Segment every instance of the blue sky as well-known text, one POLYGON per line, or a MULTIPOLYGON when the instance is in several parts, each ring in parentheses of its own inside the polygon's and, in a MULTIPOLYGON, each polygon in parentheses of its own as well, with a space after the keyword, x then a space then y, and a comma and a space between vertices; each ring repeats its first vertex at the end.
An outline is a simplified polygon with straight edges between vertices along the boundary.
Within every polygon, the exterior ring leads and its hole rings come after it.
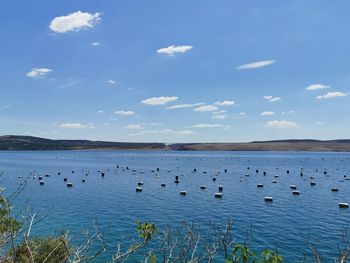
POLYGON ((70 0, 52 1, 36 0, 32 1, 4 0, 0 22, 2 38, 0 42, 0 134, 31 135, 52 138, 150 142, 229 142, 297 138, 333 139, 349 138, 350 130, 350 68, 349 1, 303 0, 238 0, 164 1, 70 0))

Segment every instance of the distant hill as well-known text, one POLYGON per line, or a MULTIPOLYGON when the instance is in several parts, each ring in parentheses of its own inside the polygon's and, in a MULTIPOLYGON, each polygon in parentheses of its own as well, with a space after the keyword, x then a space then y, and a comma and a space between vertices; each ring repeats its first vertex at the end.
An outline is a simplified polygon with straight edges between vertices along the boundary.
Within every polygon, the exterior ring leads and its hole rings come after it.
POLYGON ((164 149, 166 144, 160 143, 140 143, 118 142, 97 141, 81 140, 54 140, 41 138, 30 136, 24 136, 6 135, 4 136, 0 136, 0 150, 76 150, 99 149, 104 149, 119 150, 130 149, 141 150, 164 149))
POLYGON ((265 141, 257 141, 246 143, 202 143, 180 144, 176 144, 169 146, 174 150, 180 150, 195 151, 199 150, 208 151, 272 151, 304 151, 327 152, 350 152, 350 140, 343 139, 345 140, 330 140, 326 141, 314 140, 287 140, 265 141))
POLYGON ((82 140, 54 140, 30 136, 24 136, 6 135, 4 136, 0 136, 0 150, 82 150, 97 149, 124 150, 166 150, 189 151, 197 151, 201 150, 206 151, 304 151, 327 152, 350 152, 350 140, 346 139, 332 140, 323 141, 307 139, 303 140, 298 139, 286 140, 264 141, 258 141, 243 143, 183 143, 166 145, 162 143, 143 143, 121 142, 96 141, 82 140))

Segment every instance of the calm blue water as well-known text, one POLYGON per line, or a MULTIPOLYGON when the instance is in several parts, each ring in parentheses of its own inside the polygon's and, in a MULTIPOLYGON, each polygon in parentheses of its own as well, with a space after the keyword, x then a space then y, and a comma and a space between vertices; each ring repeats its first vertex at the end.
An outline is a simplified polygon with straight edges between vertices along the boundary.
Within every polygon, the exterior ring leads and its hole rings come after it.
MULTIPOLYGON (((28 204, 35 213, 46 218, 34 227, 33 234, 59 233, 62 229, 69 230, 73 238, 79 239, 84 231, 91 228, 96 219, 111 246, 119 239, 135 231, 135 221, 153 221, 159 228, 167 225, 176 226, 185 221, 198 223, 205 227, 210 222, 225 223, 229 218, 234 220, 234 230, 237 241, 244 241, 250 225, 253 226, 253 245, 257 250, 267 247, 274 248, 277 243, 279 252, 285 256, 287 262, 296 262, 310 252, 304 238, 309 236, 317 245, 325 262, 331 261, 342 242, 342 231, 350 225, 350 209, 339 209, 338 202, 350 202, 350 181, 344 180, 344 175, 350 175, 350 154, 346 153, 235 152, 185 152, 121 151, 52 151, 50 152, 0 152, 0 171, 5 172, 0 179, 0 186, 7 188, 7 193, 11 193, 21 182, 20 176, 26 176, 35 170, 38 176, 51 175, 48 179, 44 177, 45 185, 40 187, 38 180, 31 180, 25 190, 18 198, 18 204, 28 204), (215 199, 214 194, 222 184, 224 188, 222 199, 215 199), (300 196, 294 196, 289 188, 289 184, 295 184, 300 192, 300 196), (142 193, 136 193, 135 188, 140 180, 144 182, 142 193), (75 185, 71 188, 67 188, 63 180, 64 176, 75 185), (268 195, 274 198, 273 204, 266 204, 263 198, 268 195), (316 186, 310 186, 310 176, 315 177, 316 186), (176 174, 180 177, 180 184, 173 183, 176 174), (330 192, 331 187, 339 187, 339 193, 330 192), (183 197, 178 194, 185 189, 189 194, 183 197), (124 167, 128 166, 129 170, 116 169, 117 165, 124 167), (200 190, 200 184, 206 184, 207 190, 200 190), (264 183, 264 189, 257 188, 257 183, 264 183), (217 181, 213 182, 212 177, 218 172, 217 181), (106 173, 103 179, 100 174, 99 170, 106 173), (304 177, 299 176, 303 167, 304 177), (159 172, 153 172, 157 167, 161 168, 159 172), (166 182, 165 189, 159 185, 166 182), (263 171, 267 171, 267 176, 263 176, 263 171), (324 175, 324 168, 329 175, 324 175), (191 173, 195 167, 197 172, 191 173)), ((113 252, 111 248, 95 262, 106 262, 113 252)))

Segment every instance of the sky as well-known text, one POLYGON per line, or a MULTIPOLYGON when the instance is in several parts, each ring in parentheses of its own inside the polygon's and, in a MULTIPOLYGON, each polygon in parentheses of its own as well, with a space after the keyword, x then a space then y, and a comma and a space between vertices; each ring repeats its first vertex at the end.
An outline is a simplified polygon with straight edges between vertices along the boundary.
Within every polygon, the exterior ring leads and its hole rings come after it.
POLYGON ((350 35, 348 31, 350 24, 350 1, 306 0, 192 0, 127 0, 62 0, 58 1, 36 0, 3 0, 0 21, 0 134, 27 135, 56 139, 82 139, 137 142, 236 142, 283 139, 331 139, 350 138, 350 35))

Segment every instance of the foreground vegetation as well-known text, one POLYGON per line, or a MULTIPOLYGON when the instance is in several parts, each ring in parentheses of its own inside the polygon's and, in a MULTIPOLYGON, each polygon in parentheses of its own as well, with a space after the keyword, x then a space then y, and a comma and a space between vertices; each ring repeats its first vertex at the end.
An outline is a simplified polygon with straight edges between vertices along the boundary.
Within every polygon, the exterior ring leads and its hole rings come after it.
MULTIPOLYGON (((193 224, 185 224, 174 229, 157 229, 154 224, 146 222, 138 222, 135 235, 116 245, 114 254, 108 262, 113 263, 131 261, 147 262, 154 263, 158 262, 171 263, 179 262, 181 263, 214 262, 237 263, 279 263, 284 262, 283 256, 278 253, 277 249, 266 249, 259 253, 251 249, 251 231, 247 236, 247 240, 242 243, 236 242, 232 230, 233 222, 229 221, 223 228, 213 224, 211 232, 202 236, 193 224)), ((21 210, 16 216, 13 210, 14 201, 19 193, 25 188, 24 182, 13 195, 6 198, 2 190, 0 196, 0 262, 9 263, 56 263, 105 262, 98 259, 106 250, 108 246, 103 234, 95 224, 95 230, 92 234, 86 233, 86 241, 79 245, 70 239, 69 234, 64 232, 57 236, 31 237, 31 231, 33 226, 41 221, 32 212, 27 215, 21 210)), ((333 262, 342 263, 347 262, 350 254, 350 248, 346 235, 344 241, 345 245, 343 249, 339 249, 339 255, 333 262)), ((305 258, 303 262, 323 262, 316 248, 309 242, 311 253, 311 258, 305 258)))

